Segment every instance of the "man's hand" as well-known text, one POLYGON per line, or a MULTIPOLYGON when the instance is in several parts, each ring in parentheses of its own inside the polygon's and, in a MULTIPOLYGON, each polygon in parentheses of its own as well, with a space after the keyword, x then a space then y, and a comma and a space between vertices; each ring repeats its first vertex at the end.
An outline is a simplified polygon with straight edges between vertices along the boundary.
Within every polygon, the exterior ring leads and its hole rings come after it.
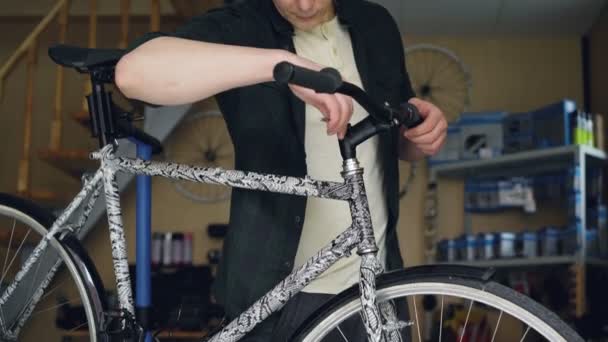
POLYGON ((314 106, 322 113, 327 124, 327 134, 330 135, 337 134, 339 139, 343 139, 346 132, 347 125, 353 113, 353 100, 348 96, 340 94, 323 94, 317 93, 313 90, 307 88, 294 85, 290 85, 291 90, 293 91, 295 95, 305 102, 314 106))
MULTIPOLYGON (((340 140, 345 136, 347 126, 353 114, 353 101, 351 97, 341 94, 325 94, 317 93, 311 89, 291 84, 289 86, 295 95, 303 101, 317 108, 322 114, 327 124, 327 135, 337 134, 340 140)), ((294 55, 288 60, 293 64, 313 70, 319 71, 324 67, 302 57, 294 55)))
POLYGON ((407 144, 402 144, 401 151, 402 159, 413 160, 421 159, 424 155, 435 155, 442 146, 446 138, 446 133, 448 125, 444 115, 442 111, 432 103, 415 98, 413 98, 408 102, 417 107, 424 120, 421 124, 413 128, 406 130, 402 130, 403 137, 407 138, 407 144))

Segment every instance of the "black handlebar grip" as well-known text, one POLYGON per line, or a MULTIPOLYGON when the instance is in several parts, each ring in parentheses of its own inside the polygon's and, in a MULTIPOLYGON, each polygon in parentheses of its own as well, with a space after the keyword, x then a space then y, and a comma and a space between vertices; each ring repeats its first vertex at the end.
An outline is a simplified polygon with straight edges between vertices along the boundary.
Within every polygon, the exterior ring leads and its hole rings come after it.
POLYGON ((278 82, 284 84, 290 83, 312 89, 319 93, 335 93, 342 85, 342 78, 338 71, 332 68, 325 68, 320 71, 316 71, 294 65, 288 62, 281 62, 276 65, 273 71, 274 79, 278 82))
POLYGON ((397 119, 400 125, 404 126, 407 128, 412 128, 417 126, 423 122, 423 118, 418 110, 413 104, 409 103, 402 104, 400 109, 397 113, 397 119))

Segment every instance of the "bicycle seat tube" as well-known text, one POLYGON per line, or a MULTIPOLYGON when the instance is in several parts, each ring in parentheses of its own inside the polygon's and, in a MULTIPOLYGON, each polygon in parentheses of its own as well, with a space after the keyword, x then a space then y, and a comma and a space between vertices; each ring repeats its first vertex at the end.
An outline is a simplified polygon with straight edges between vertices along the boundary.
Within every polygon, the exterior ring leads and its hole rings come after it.
POLYGON ((376 253, 378 250, 376 243, 372 226, 371 216, 368 204, 363 178, 363 169, 356 158, 350 158, 343 161, 343 170, 341 174, 345 182, 352 188, 353 198, 349 201, 349 205, 353 221, 352 223, 359 231, 361 240, 358 246, 357 254, 361 255, 369 253, 376 253))

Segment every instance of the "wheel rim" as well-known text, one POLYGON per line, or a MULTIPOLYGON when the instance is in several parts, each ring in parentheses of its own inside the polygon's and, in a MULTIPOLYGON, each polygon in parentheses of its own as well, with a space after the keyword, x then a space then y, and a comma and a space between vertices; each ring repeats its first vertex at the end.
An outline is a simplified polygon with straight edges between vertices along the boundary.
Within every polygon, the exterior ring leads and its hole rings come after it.
MULTIPOLYGON (((509 321, 507 315, 527 325, 521 328, 523 334, 516 339, 524 341, 532 336, 530 328, 532 329, 549 341, 566 341, 559 332, 535 315, 511 302, 490 292, 471 288, 471 287, 457 284, 429 282, 421 282, 398 286, 391 286, 377 291, 377 299, 379 303, 398 298, 408 297, 411 319, 416 322, 420 322, 422 306, 411 300, 412 296, 434 295, 441 296, 441 322, 445 318, 446 296, 469 300, 470 306, 464 305, 467 312, 464 330, 457 337, 457 341, 462 340, 467 333, 466 327, 475 304, 489 306, 500 311, 495 324, 489 324, 492 341, 513 341, 512 337, 500 339, 501 335, 508 331, 503 329, 509 321), (476 293, 471 294, 472 290, 476 293)), ((360 310, 360 300, 355 298, 343 305, 326 317, 308 333, 302 341, 308 342, 319 341, 341 323, 360 310)), ((419 339, 423 333, 419 328, 423 325, 414 323, 410 328, 413 340, 419 339)), ((344 340, 349 341, 345 336, 344 340)))
MULTIPOLYGON (((219 111, 215 110, 198 112, 185 118, 173 132, 165 147, 165 157, 167 161, 201 167, 217 167, 225 169, 234 169, 233 147, 223 117, 219 111)), ((175 190, 185 197, 193 201, 205 203, 222 201, 230 198, 230 188, 220 185, 199 183, 173 180, 175 190)))
POLYGON ((472 82, 468 69, 456 54, 445 48, 428 44, 418 44, 406 48, 406 65, 413 89, 417 97, 433 102, 444 112, 448 121, 452 121, 465 110, 469 103, 471 86, 472 82))
MULTIPOLYGON (((34 308, 23 328, 18 332, 20 341, 26 341, 31 334, 33 339, 37 332, 44 331, 44 335, 49 338, 53 335, 61 336, 72 331, 60 329, 55 325, 55 317, 61 311, 73 306, 80 305, 84 307, 86 323, 71 330, 78 330, 87 329, 90 334, 90 341, 97 341, 96 319, 88 299, 83 304, 82 295, 86 297, 87 293, 81 279, 72 275, 77 273, 75 266, 57 240, 51 239, 39 260, 57 260, 59 255, 67 267, 60 267, 58 271, 42 295, 40 302, 34 308)), ((21 261, 25 259, 46 233, 46 228, 33 218, 19 210, 0 204, 0 278, 2 278, 2 289, 0 293, 4 293, 5 285, 11 281, 21 266, 21 261)), ((9 312, 15 303, 13 298, 26 298, 30 301, 37 288, 33 285, 25 287, 14 295, 0 310, 3 321, 14 315, 9 312)), ((28 273, 27 284, 38 284, 44 277, 46 268, 39 263, 28 273)), ((11 319, 8 325, 13 327, 17 324, 17 320, 11 319)), ((14 312, 23 313, 23 305, 21 309, 14 312)), ((9 330, 14 333, 14 328, 9 330)))

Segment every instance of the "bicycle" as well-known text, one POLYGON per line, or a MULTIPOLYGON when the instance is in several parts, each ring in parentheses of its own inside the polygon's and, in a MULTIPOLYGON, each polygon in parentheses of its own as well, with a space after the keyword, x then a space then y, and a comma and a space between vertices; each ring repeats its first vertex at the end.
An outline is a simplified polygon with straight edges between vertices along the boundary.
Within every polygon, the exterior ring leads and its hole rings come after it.
POLYGON ((274 71, 275 80, 281 84, 293 83, 327 93, 339 92, 348 95, 361 104, 370 116, 348 128, 346 136, 339 144, 343 158, 342 183, 214 168, 200 168, 164 162, 150 161, 116 156, 117 138, 133 136, 157 149, 161 147, 156 139, 130 125, 130 119, 113 104, 110 93, 103 86, 113 83, 114 66, 123 54, 122 50, 89 49, 58 44, 49 49, 49 55, 56 63, 91 75, 92 94, 87 96, 94 135, 99 139, 100 149, 90 155, 102 165, 92 176, 85 179, 83 188, 54 222, 30 203, 7 195, 0 196, 0 214, 12 221, 11 242, 17 223, 26 225, 29 230, 25 238, 34 230, 40 237, 39 242, 0 296, 0 336, 4 340, 16 340, 20 330, 43 295, 60 264, 65 264, 76 286, 87 316, 86 324, 91 341, 107 341, 117 338, 143 339, 145 329, 138 323, 132 297, 118 190, 115 179, 117 171, 224 185, 241 188, 348 201, 353 224, 235 319, 205 340, 215 342, 237 341, 259 323, 278 310, 313 279, 356 248, 361 260, 361 282, 336 296, 312 315, 292 336, 292 341, 318 341, 340 337, 339 325, 348 318, 360 316, 369 341, 401 341, 405 334, 417 335, 419 340, 433 338, 442 341, 450 331, 443 325, 456 325, 461 341, 465 336, 471 313, 481 310, 488 322, 496 322, 495 327, 485 329, 486 335, 512 340, 514 332, 521 341, 532 336, 531 331, 549 341, 583 341, 575 331, 553 313, 527 297, 491 280, 492 270, 452 265, 424 265, 386 273, 376 258, 377 249, 363 182, 363 171, 356 158, 356 146, 372 136, 397 125, 411 127, 422 121, 416 109, 408 103, 397 108, 375 103, 362 89, 342 80, 338 72, 332 69, 325 69, 319 72, 303 69, 284 62, 277 65, 274 71), (96 269, 76 237, 102 190, 105 194, 119 311, 107 313, 96 269), (467 315, 463 325, 455 323, 456 317, 448 312, 459 309, 467 315), (420 319, 417 301, 422 297, 425 315, 420 319), (400 321, 401 312, 411 312, 414 308, 412 318, 400 321), (75 225, 67 223, 78 209, 75 225), (56 253, 56 260, 46 256, 48 251, 56 253), (519 321, 514 328, 510 323, 514 318, 519 321), (506 329, 500 323, 509 321, 506 329), (428 327, 437 328, 430 333, 428 327))

